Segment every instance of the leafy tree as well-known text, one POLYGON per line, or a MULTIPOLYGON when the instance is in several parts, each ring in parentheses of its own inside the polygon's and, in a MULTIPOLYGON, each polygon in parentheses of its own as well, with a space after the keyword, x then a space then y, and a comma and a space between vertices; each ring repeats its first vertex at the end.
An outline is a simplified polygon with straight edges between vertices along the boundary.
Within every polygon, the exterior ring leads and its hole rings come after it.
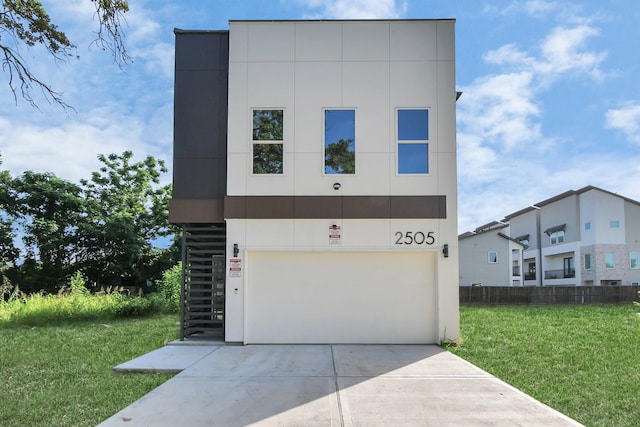
POLYGON ((352 140, 350 139, 341 139, 338 141, 327 145, 325 149, 325 171, 340 174, 351 174, 355 173, 355 152, 350 147, 352 140))
POLYGON ((50 173, 40 173, 27 171, 12 181, 10 192, 14 201, 8 212, 24 234, 22 238, 26 252, 19 273, 24 290, 33 287, 50 291, 56 291, 65 285, 75 269, 75 263, 82 251, 77 232, 85 221, 86 209, 81 187, 77 185, 59 178, 50 173))
POLYGON ((104 166, 98 172, 93 172, 91 180, 82 180, 88 209, 88 221, 80 232, 87 248, 86 274, 100 283, 115 284, 128 281, 139 286, 144 285, 146 280, 160 277, 161 273, 176 262, 177 249, 173 248, 162 250, 153 247, 153 241, 173 234, 176 230, 168 224, 168 202, 171 191, 171 185, 160 186, 160 176, 167 171, 165 163, 150 156, 139 162, 132 162, 132 151, 126 151, 121 155, 112 154, 97 156, 104 166))
MULTIPOLYGON (((0 285, 3 281, 2 276, 9 267, 14 266, 19 254, 18 250, 14 247, 13 240, 15 235, 11 220, 6 209, 14 204, 10 193, 10 189, 11 177, 8 171, 0 171, 0 285)), ((2 164, 2 160, 0 156, 0 165, 2 164)))
MULTIPOLYGON (((22 46, 27 48, 41 46, 57 61, 65 61, 75 55, 76 46, 68 39, 67 35, 54 24, 41 2, 36 0, 3 0, 0 4, 0 56, 3 71, 8 73, 8 83, 16 101, 18 91, 32 106, 36 106, 31 94, 33 87, 41 89, 45 96, 62 106, 67 107, 59 93, 33 73, 21 53, 22 46)), ((123 43, 123 26, 124 14, 129 11, 128 0, 88 0, 94 5, 98 22, 97 36, 94 42, 101 49, 110 51, 118 65, 127 62, 130 58, 123 43)))

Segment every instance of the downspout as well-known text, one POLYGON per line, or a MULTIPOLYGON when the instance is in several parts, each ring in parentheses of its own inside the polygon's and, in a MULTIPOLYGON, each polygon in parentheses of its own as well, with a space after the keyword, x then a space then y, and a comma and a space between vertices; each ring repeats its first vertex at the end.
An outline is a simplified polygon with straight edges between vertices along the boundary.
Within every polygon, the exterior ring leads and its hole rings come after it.
POLYGON ((542 287, 542 280, 544 272, 542 249, 542 242, 540 222, 540 208, 536 206, 532 206, 537 209, 536 211, 536 230, 538 243, 539 261, 539 273, 537 276, 538 286, 542 287))

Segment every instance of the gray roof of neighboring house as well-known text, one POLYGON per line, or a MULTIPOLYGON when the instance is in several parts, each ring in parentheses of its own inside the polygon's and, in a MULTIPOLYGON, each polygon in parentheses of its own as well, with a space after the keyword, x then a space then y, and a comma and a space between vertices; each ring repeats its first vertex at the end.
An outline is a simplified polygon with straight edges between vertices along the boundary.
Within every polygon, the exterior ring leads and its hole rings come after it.
POLYGON ((569 190, 552 197, 536 203, 532 205, 507 215, 506 215, 502 221, 494 221, 479 227, 474 230, 474 232, 467 232, 459 235, 459 239, 466 238, 498 227, 495 226, 499 224, 504 224, 504 228, 508 225, 503 222, 508 222, 510 219, 531 211, 536 210, 542 207, 566 198, 572 196, 578 196, 589 191, 593 190, 617 197, 627 202, 640 206, 640 202, 603 189, 592 185, 588 185, 577 190, 569 190))

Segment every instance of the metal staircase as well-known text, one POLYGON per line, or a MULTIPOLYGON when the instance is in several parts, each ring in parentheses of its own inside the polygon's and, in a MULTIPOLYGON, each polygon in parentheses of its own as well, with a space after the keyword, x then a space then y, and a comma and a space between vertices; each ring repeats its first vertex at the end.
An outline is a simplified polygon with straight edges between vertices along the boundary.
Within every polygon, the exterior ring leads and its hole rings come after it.
POLYGON ((183 226, 182 241, 183 278, 182 282, 180 339, 191 338, 205 338, 224 339, 225 269, 226 224, 189 224, 183 226))

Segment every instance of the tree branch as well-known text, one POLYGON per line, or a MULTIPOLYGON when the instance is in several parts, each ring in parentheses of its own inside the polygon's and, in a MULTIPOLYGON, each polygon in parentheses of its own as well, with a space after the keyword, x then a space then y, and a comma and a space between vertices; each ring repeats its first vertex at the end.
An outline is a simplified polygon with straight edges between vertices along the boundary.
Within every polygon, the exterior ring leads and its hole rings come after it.
POLYGON ((33 85, 41 89, 47 101, 55 103, 66 109, 74 109, 63 101, 61 93, 55 91, 48 85, 42 81, 32 73, 17 52, 5 46, 0 45, 0 50, 2 53, 2 70, 9 74, 9 86, 14 96, 14 99, 17 105, 18 100, 17 96, 18 90, 22 97, 34 108, 39 109, 30 93, 33 85))
POLYGON ((129 11, 128 1, 118 0, 90 0, 94 3, 96 11, 95 13, 99 22, 99 28, 97 32, 97 39, 92 43, 103 50, 107 50, 111 52, 115 63, 120 67, 133 60, 127 51, 123 41, 124 35, 123 24, 127 24, 124 14, 129 11))

